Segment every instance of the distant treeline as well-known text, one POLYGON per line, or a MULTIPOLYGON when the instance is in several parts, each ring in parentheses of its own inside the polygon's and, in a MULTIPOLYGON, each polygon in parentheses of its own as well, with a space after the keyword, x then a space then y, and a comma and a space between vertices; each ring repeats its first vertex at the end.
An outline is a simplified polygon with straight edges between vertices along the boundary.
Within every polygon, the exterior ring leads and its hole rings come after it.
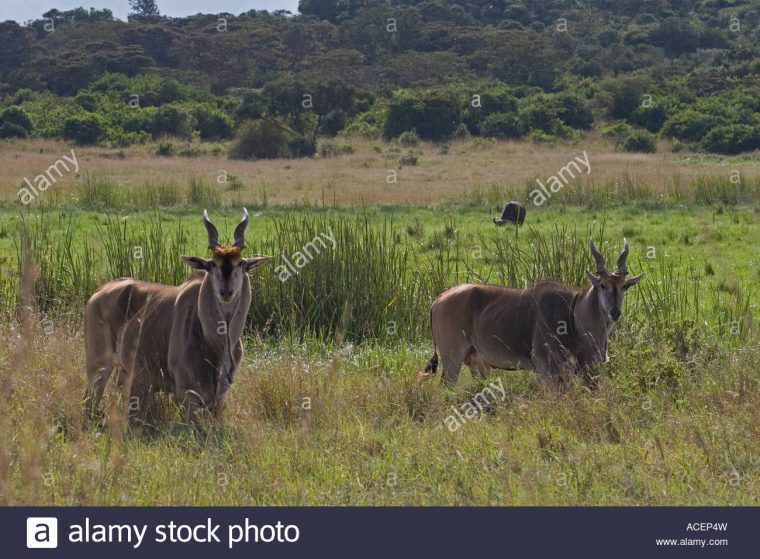
POLYGON ((578 138, 584 131, 595 127, 627 151, 654 151, 658 137, 673 139, 673 149, 695 149, 728 154, 760 149, 760 8, 750 0, 462 0, 452 1, 382 0, 301 0, 298 15, 253 10, 243 14, 198 15, 185 18, 131 17, 129 22, 116 21, 109 10, 52 10, 23 26, 11 21, 0 23, 0 137, 50 137, 120 146, 171 136, 197 141, 236 138, 231 155, 246 158, 312 155, 319 137, 355 133, 414 144, 418 138, 438 141, 467 135, 549 141, 578 138))

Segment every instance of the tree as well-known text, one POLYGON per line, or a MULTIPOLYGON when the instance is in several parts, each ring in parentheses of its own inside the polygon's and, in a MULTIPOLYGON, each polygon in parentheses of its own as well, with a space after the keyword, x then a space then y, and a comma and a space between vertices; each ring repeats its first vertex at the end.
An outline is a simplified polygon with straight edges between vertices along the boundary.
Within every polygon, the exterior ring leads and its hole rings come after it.
POLYGON ((298 11, 305 16, 314 16, 320 19, 329 21, 334 24, 341 13, 349 8, 351 2, 336 0, 299 0, 298 11))
POLYGON ((687 53, 696 51, 700 43, 700 33, 691 24, 687 18, 676 18, 665 18, 658 26, 649 33, 650 42, 655 45, 664 48, 666 56, 675 57, 687 53))
POLYGON ((461 121, 461 109, 457 100, 452 98, 447 92, 403 90, 396 93, 390 101, 389 108, 384 125, 384 136, 388 139, 398 137, 402 132, 414 130, 422 139, 437 141, 445 139, 452 135, 461 121))
POLYGON ((71 140, 81 145, 94 144, 101 140, 105 133, 101 120, 98 116, 91 114, 81 114, 69 117, 64 121, 63 132, 62 134, 64 138, 71 140))
POLYGON ((128 0, 133 13, 129 15, 144 16, 159 16, 160 12, 156 0, 128 0))

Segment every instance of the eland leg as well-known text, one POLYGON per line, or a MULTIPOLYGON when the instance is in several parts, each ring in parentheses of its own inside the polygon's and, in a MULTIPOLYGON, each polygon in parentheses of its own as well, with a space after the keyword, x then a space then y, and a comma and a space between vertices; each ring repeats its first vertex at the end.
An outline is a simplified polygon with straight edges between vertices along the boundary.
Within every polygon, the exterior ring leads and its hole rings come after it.
POLYGON ((449 385, 454 385, 457 381, 463 364, 467 355, 468 350, 464 348, 455 348, 457 349, 446 351, 440 351, 441 360, 443 372, 442 377, 442 382, 449 385))
POLYGON ((473 377, 477 374, 480 378, 485 379, 490 375, 491 368, 480 356, 473 347, 468 354, 465 361, 469 368, 473 377))

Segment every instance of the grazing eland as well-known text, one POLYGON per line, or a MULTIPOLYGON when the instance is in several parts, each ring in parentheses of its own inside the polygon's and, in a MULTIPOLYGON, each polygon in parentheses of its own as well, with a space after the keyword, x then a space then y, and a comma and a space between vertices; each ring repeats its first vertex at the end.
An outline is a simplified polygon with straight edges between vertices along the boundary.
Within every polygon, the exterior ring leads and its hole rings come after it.
POLYGON ((580 291, 555 282, 541 282, 528 289, 515 289, 492 285, 465 284, 447 290, 433 302, 430 314, 434 353, 420 378, 428 378, 436 373, 440 353, 443 371, 442 381, 451 384, 456 383, 462 364, 467 364, 471 370, 485 378, 492 368, 512 370, 517 369, 533 369, 547 383, 556 387, 572 373, 585 366, 608 361, 607 346, 608 337, 622 314, 623 297, 626 290, 640 281, 642 275, 627 278, 628 241, 624 239, 624 248, 617 261, 617 272, 609 273, 604 259, 590 238, 590 249, 596 263, 596 274, 586 272, 591 286, 580 291))
POLYGON ((526 214, 526 208, 522 203, 515 201, 510 201, 505 206, 499 219, 494 218, 494 222, 498 227, 509 223, 513 223, 519 226, 523 224, 526 214))
POLYGON ((235 230, 233 246, 224 246, 219 243, 217 229, 204 209, 203 221, 208 233, 208 245, 213 254, 211 259, 183 255, 182 260, 195 272, 180 286, 169 286, 127 278, 118 279, 102 286, 89 300, 85 308, 85 336, 87 383, 86 404, 91 415, 98 409, 107 383, 111 377, 129 394, 129 409, 133 416, 147 414, 154 395, 159 392, 171 392, 184 407, 188 421, 194 421, 201 412, 217 416, 243 356, 241 338, 252 298, 248 272, 266 263, 271 257, 243 258, 241 252, 245 247, 244 232, 250 218, 246 209, 235 230))

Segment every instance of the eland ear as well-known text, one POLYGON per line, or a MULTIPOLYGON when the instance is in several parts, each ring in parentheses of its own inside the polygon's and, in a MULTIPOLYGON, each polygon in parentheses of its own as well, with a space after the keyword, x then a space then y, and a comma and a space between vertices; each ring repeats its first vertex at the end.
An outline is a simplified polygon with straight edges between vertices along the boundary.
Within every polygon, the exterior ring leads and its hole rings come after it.
POLYGON ((633 277, 625 281, 624 289, 627 289, 635 285, 642 279, 644 274, 642 274, 633 277))
POLYGON ((197 270, 201 270, 208 271, 211 266, 211 261, 204 259, 200 257, 188 256, 182 256, 182 260, 190 267, 197 270))
POLYGON ((259 257, 254 257, 246 259, 246 271, 250 271, 254 269, 267 263, 273 257, 265 256, 259 257))
POLYGON ((592 285, 597 286, 601 283, 601 278, 588 271, 586 271, 586 273, 587 277, 592 284, 592 285))

